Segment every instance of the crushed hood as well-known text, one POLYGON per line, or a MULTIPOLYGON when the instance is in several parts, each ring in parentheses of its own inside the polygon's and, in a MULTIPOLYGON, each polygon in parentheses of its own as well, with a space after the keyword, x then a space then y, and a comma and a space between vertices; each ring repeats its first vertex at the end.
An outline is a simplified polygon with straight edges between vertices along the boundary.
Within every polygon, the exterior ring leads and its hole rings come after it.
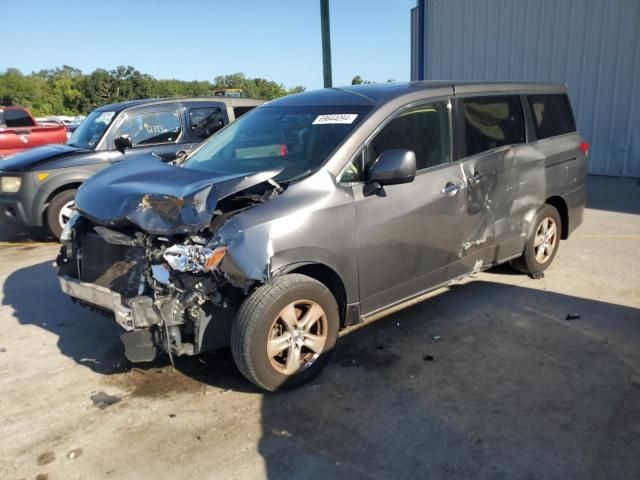
POLYGON ((167 235, 200 231, 211 223, 218 201, 275 177, 281 170, 273 170, 253 173, 222 175, 179 167, 159 161, 152 153, 114 165, 96 174, 81 186, 75 200, 78 210, 85 216, 99 224, 114 226, 132 223, 149 233, 167 235))
POLYGON ((4 171, 21 171, 28 170, 33 167, 41 165, 51 160, 72 156, 80 154, 85 154, 90 151, 67 145, 52 144, 34 148, 16 154, 7 159, 0 162, 0 169, 4 171))

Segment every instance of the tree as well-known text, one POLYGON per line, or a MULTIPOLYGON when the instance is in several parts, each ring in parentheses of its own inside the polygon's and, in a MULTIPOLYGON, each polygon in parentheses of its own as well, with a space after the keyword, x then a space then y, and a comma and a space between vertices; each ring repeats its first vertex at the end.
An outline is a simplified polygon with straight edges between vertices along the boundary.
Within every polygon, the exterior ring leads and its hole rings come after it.
POLYGON ((361 76, 357 75, 352 78, 352 82, 351 83, 352 85, 367 84, 376 83, 371 81, 363 79, 361 76))
MULTIPOLYGON (((366 80, 361 77, 361 76, 357 75, 352 78, 351 84, 353 85, 366 84, 378 83, 379 82, 366 80)), ((392 78, 390 78, 386 80, 387 83, 391 82, 395 82, 396 80, 392 78)))
POLYGON ((244 96, 266 99, 271 99, 288 94, 299 93, 306 89, 300 85, 287 90, 283 84, 262 78, 248 78, 242 73, 235 73, 216 77, 213 83, 208 81, 185 81, 173 79, 159 80, 130 66, 119 66, 112 70, 97 69, 88 75, 73 67, 65 65, 57 68, 35 72, 25 75, 17 69, 10 68, 0 73, 0 93, 1 105, 21 105, 29 107, 37 117, 58 114, 74 115, 87 113, 99 106, 120 101, 146 98, 200 96, 212 95, 215 89, 230 88, 241 88, 244 96))
POLYGON ((294 93, 299 93, 304 91, 304 87, 298 86, 288 90, 282 84, 262 78, 248 78, 242 73, 235 73, 233 74, 218 76, 214 78, 213 86, 214 90, 225 89, 241 89, 244 97, 257 98, 268 100, 294 93))

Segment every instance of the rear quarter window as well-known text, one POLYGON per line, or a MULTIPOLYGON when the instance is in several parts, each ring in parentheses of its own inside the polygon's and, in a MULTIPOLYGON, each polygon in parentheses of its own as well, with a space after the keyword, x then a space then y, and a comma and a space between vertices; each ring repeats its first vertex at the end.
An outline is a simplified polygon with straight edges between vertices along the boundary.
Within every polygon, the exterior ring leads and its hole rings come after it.
POLYGON ((253 109, 256 106, 240 106, 238 107, 233 107, 234 115, 236 119, 253 109))
POLYGON ((192 136, 199 140, 204 140, 224 126, 225 121, 222 109, 218 107, 199 107, 189 109, 189 119, 192 136))
POLYGON ((531 95, 527 97, 531 111, 537 138, 544 139, 577 131, 575 122, 567 94, 546 94, 544 95, 531 95))
POLYGON ((523 115, 520 97, 513 95, 506 95, 502 96, 488 96, 464 98, 462 102, 465 130, 466 155, 473 155, 502 146, 523 143, 525 142, 525 132, 523 115))
POLYGON ((2 124, 9 128, 22 127, 30 127, 34 126, 34 122, 25 110, 19 109, 7 109, 5 110, 0 110, 0 124, 2 124))

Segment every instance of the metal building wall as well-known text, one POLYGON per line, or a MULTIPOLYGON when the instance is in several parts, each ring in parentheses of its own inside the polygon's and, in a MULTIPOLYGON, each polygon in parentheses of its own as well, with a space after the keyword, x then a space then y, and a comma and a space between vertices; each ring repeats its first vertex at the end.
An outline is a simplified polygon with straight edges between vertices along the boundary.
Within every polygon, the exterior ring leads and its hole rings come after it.
POLYGON ((568 85, 579 128, 582 134, 591 144, 589 169, 591 173, 640 177, 640 0, 417 0, 422 16, 416 20, 423 28, 411 35, 422 34, 423 52, 412 51, 412 64, 424 63, 424 78, 429 79, 492 80, 528 80, 561 82, 568 85))

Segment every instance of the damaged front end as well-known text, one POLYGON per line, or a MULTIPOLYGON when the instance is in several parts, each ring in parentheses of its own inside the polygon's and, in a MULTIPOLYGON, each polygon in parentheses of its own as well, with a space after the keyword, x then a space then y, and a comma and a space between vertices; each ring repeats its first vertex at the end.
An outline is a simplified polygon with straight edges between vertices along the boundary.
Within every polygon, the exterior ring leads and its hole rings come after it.
POLYGON ((192 355, 228 345, 231 325, 238 307, 254 280, 225 272, 224 265, 230 249, 214 233, 238 213, 277 195, 279 188, 271 179, 278 171, 214 179, 201 172, 186 172, 192 178, 175 181, 186 170, 157 162, 150 163, 145 161, 147 182, 170 171, 173 175, 165 178, 164 189, 158 179, 153 185, 155 193, 151 196, 141 181, 124 191, 117 172, 109 172, 110 179, 91 180, 81 188, 76 201, 80 213, 70 221, 61 238, 63 245, 57 259, 59 281, 62 291, 84 306, 113 317, 125 331, 121 336, 127 358, 133 362, 152 361, 161 350, 172 355, 192 355), (108 198, 108 205, 99 199, 108 198))

